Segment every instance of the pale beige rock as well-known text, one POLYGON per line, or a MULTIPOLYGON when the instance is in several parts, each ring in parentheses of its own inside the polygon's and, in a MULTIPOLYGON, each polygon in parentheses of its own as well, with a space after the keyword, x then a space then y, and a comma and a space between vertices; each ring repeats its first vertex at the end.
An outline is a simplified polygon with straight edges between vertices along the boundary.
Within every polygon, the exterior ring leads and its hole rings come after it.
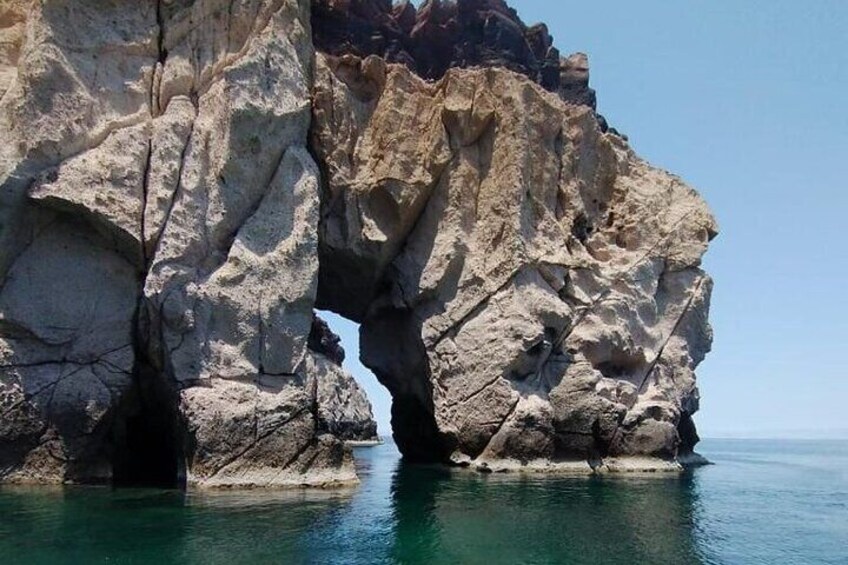
POLYGON ((184 165, 185 155, 196 114, 196 109, 188 96, 182 95, 171 99, 163 114, 153 120, 150 147, 142 230, 144 245, 143 251, 146 258, 152 258, 155 253, 163 230, 170 215, 184 165))
POLYGON ((357 91, 334 87, 333 71, 322 56, 316 61, 314 101, 315 123, 312 132, 312 147, 327 169, 327 175, 333 180, 325 186, 322 205, 325 211, 321 225, 322 263, 323 306, 340 312, 353 319, 361 319, 385 270, 402 248, 431 195, 438 178, 450 158, 450 150, 441 130, 441 117, 427 90, 411 87, 422 81, 413 75, 396 73, 386 76, 386 64, 375 56, 360 62, 356 57, 333 61, 334 71, 357 82, 357 91), (385 112, 374 113, 377 97, 383 91, 394 97, 390 103, 384 103, 385 112), (377 120, 372 127, 365 127, 369 118, 377 120), (394 159, 392 155, 403 155, 403 159, 394 159))
POLYGON ((23 2, 11 0, 3 0, 0 4, 0 100, 16 77, 18 61, 25 34, 26 12, 29 2, 23 2))
POLYGON ((254 487, 318 486, 356 482, 351 453, 333 436, 319 434, 312 408, 316 400, 298 377, 284 379, 264 377, 255 382, 246 383, 229 380, 215 380, 205 387, 193 387, 182 390, 180 407, 192 448, 188 450, 188 485, 205 488, 228 486, 254 487))
POLYGON ((571 105, 519 75, 500 69, 452 70, 435 85, 417 78, 404 67, 370 59, 319 57, 316 76, 312 146, 327 174, 321 244, 322 272, 318 301, 363 320, 363 358, 394 395, 394 432, 403 453, 412 458, 473 463, 585 460, 598 469, 607 455, 641 455, 669 459, 691 449, 692 437, 679 431, 698 407, 694 370, 710 347, 711 334, 707 319, 711 281, 698 265, 717 226, 702 199, 679 179, 640 160, 619 136, 603 133, 589 108, 571 105))
POLYGON ((6 29, 6 22, 24 26, 23 35, 15 33, 13 54, 2 58, 6 64, 17 63, 14 72, 5 73, 11 78, 0 101, 0 131, 4 140, 0 148, 0 281, 19 252, 32 240, 33 228, 50 220, 26 203, 26 192, 33 178, 68 159, 98 146, 113 133, 123 128, 138 125, 149 119, 151 85, 157 56, 155 4, 142 2, 125 5, 120 2, 59 0, 48 2, 35 2, 28 0, 7 0, 0 11, 0 28, 6 29))
POLYGON ((169 55, 158 71, 155 105, 165 119, 174 111, 173 128, 162 130, 169 149, 151 162, 155 176, 158 162, 165 168, 155 186, 156 202, 148 195, 150 270, 143 290, 152 331, 149 354, 155 365, 182 390, 179 412, 188 435, 187 482, 199 486, 278 486, 349 481, 355 477, 350 457, 337 438, 320 437, 315 403, 304 388, 308 337, 311 326, 317 282, 318 169, 304 147, 309 123, 309 85, 311 53, 308 32, 308 2, 281 2, 196 2, 184 11, 167 8, 162 44, 169 55), (252 406, 237 398, 258 394, 257 422, 267 417, 278 424, 267 438, 261 431, 248 451, 240 451, 254 428, 238 414, 252 406), (173 155, 180 151, 180 169, 173 171, 173 155), (279 414, 295 414, 291 420, 275 421, 279 414), (227 19, 207 17, 232 10, 227 19), (194 100, 194 112, 185 107, 185 99, 194 100), (229 461, 224 468, 214 467, 224 460, 229 461), (171 110, 179 102, 182 110, 171 110))
POLYGON ((168 423, 179 461, 174 464, 192 485, 203 487, 348 483, 355 478, 350 454, 340 439, 325 433, 312 385, 319 378, 342 381, 309 361, 307 347, 317 286, 319 186, 317 168, 305 147, 310 117, 311 43, 307 0, 198 0, 193 2, 59 1, 44 3, 12 0, 0 8, 0 133, 5 141, 0 148, 0 394, 4 418, 0 434, 0 479, 45 482, 110 480, 118 463, 151 455, 130 444, 138 419, 168 423))
POLYGON ((140 264, 140 257, 147 175, 150 147, 150 126, 146 123, 138 126, 123 128, 111 134, 96 148, 73 157, 61 163, 58 167, 41 174, 41 178, 34 183, 28 194, 31 199, 46 206, 71 215, 85 217, 126 255, 140 264))
POLYGON ((0 445, 1 477, 6 481, 27 482, 97 481, 110 479, 109 435, 121 400, 131 387, 134 362, 133 325, 138 287, 136 270, 124 259, 114 253, 90 227, 78 221, 57 219, 37 235, 6 275, 0 299, 0 445))
MULTIPOLYGON (((694 370, 711 346, 708 312, 711 282, 699 262, 717 228, 704 202, 679 179, 642 162, 619 136, 602 131, 590 107, 570 104, 521 75, 499 69, 452 70, 434 84, 376 57, 313 58, 308 0, 213 0, 138 2, 127 0, 0 0, 0 451, 0 480, 43 482, 106 481, 157 446, 134 446, 144 421, 168 436, 151 460, 164 457, 195 487, 313 485, 351 482, 355 476, 345 434, 367 431, 373 423, 365 395, 344 371, 307 347, 316 304, 362 322, 362 357, 392 393, 395 436, 407 457, 495 469, 525 468, 572 472, 678 468, 674 458, 688 455, 697 438, 691 416, 699 406, 694 370)), ((563 62, 568 86, 588 94, 586 59, 579 55, 563 62)))
POLYGON ((139 287, 137 264, 122 251, 116 251, 116 235, 131 227, 133 192, 140 184, 136 140, 117 132, 145 122, 155 53, 155 11, 148 5, 121 6, 105 2, 35 2, 10 0, 0 7, 0 139, 0 340, 0 394, 3 414, 0 426, 0 478, 22 482, 101 481, 111 478, 110 430, 119 416, 118 407, 134 383, 131 376, 135 364, 134 323, 139 287), (111 151, 127 151, 122 156, 88 153, 102 144, 111 151), (36 176, 35 191, 44 188, 38 203, 26 193, 36 176), (101 190, 114 207, 105 205, 91 190, 101 190), (124 189, 131 195, 126 201, 120 196, 124 189))

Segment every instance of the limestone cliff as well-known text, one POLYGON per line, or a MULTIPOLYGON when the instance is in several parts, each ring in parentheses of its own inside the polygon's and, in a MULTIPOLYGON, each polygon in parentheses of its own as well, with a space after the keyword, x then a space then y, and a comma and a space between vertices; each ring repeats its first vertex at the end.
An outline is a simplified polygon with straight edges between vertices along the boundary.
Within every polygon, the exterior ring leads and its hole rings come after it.
POLYGON ((139 468, 150 474, 183 474, 190 485, 282 485, 354 481, 351 455, 329 428, 317 382, 348 383, 351 378, 307 347, 318 280, 319 171, 306 148, 312 59, 309 2, 292 0, 211 0, 159 2, 58 0, 46 2, 11 1, 2 14, 3 41, 0 163, 2 242, 0 249, 0 395, 3 413, 0 429, 0 472, 7 481, 97 481, 134 475, 139 468))
POLYGON ((646 455, 669 459, 692 449, 691 435, 679 433, 699 405, 694 372, 712 341, 707 318, 711 282, 698 263, 717 227, 702 200, 679 179, 642 162, 619 136, 602 133, 590 107, 567 103, 519 75, 499 68, 449 71, 438 83, 427 83, 402 65, 387 65, 381 58, 318 57, 315 85, 313 147, 325 173, 321 234, 322 288, 349 289, 318 294, 326 305, 363 321, 362 357, 393 394, 395 436, 405 454, 417 459, 484 463, 515 460, 520 462, 583 461, 599 467, 609 456, 646 455))
POLYGON ((0 6, 0 272, 0 479, 10 481, 126 481, 181 477, 194 486, 270 486, 341 483, 355 480, 351 455, 342 440, 374 433, 365 393, 341 369, 337 343, 314 318, 313 307, 328 308, 362 323, 362 358, 392 393, 394 435, 408 459, 494 466, 621 468, 620 456, 649 456, 669 467, 698 440, 690 417, 699 407, 694 371, 712 341, 707 318, 711 281, 698 265, 717 227, 702 199, 679 179, 648 165, 596 113, 585 57, 560 58, 543 26, 526 27, 500 0, 428 1, 422 8, 365 0, 91 0, 9 0, 0 6))

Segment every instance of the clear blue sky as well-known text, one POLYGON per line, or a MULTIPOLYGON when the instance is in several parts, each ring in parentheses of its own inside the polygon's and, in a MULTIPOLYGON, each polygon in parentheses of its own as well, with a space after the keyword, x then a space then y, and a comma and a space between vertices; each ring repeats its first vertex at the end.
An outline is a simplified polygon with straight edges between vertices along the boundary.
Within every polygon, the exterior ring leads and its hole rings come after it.
MULTIPOLYGON (((848 437, 848 236, 848 29, 848 3, 844 0, 596 0, 590 1, 511 0, 526 23, 545 21, 563 54, 581 50, 590 56, 592 86, 598 91, 599 109, 614 127, 627 134, 634 149, 651 162, 680 175, 701 192, 718 218, 721 233, 706 256, 705 266, 716 281, 711 317, 715 333, 714 350, 698 370, 703 406, 696 418, 702 437, 816 436, 848 437)), ((349 355, 348 367, 369 390, 382 434, 388 434, 389 397, 358 363, 356 326, 333 316, 330 324, 341 334, 349 355)))

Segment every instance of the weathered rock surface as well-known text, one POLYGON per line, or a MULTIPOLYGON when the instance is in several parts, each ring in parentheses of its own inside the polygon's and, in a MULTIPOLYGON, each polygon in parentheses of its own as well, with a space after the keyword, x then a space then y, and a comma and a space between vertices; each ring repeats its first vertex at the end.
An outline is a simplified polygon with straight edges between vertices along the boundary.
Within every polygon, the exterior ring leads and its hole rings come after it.
POLYGON ((0 272, 0 411, 0 478, 52 482, 68 479, 100 481, 111 477, 111 436, 119 405, 131 394, 137 358, 134 335, 140 283, 140 254, 128 244, 127 230, 136 231, 129 223, 141 195, 145 148, 126 133, 149 119, 150 85, 156 60, 156 13, 151 7, 130 9, 105 3, 39 2, 4 2, 2 16, 4 73, 0 103, 0 272), (103 147, 100 160, 91 152, 103 147))
POLYGON ((317 399, 317 411, 319 427, 323 431, 343 440, 369 442, 378 440, 377 427, 370 404, 364 391, 352 376, 331 360, 320 355, 314 355, 309 360, 306 371, 314 380, 310 384, 315 390, 314 395, 317 399))
POLYGON ((292 0, 198 0, 193 2, 61 1, 43 3, 20 0, 3 4, 0 64, 3 95, 0 105, 0 224, 0 395, 3 413, 0 435, 0 479, 47 482, 108 480, 137 465, 172 467, 194 486, 344 483, 355 479, 350 453, 328 429, 314 382, 345 380, 307 351, 318 277, 318 169, 306 149, 312 57, 309 2, 292 0), (162 433, 161 447, 149 436, 162 433))
POLYGON ((646 164, 595 114, 585 55, 561 58, 544 26, 527 27, 499 0, 428 1, 419 9, 384 1, 274 0, 53 0, 0 2, 0 387, 0 480, 24 482, 182 480, 199 487, 339 484, 356 480, 347 439, 369 439, 376 431, 365 394, 340 366, 344 354, 332 332, 314 316, 314 308, 327 308, 362 323, 362 357, 393 394, 394 436, 410 459, 496 466, 632 468, 635 455, 664 459, 670 467, 698 441, 691 415, 699 408, 694 370, 711 345, 707 317, 711 281, 698 265, 717 227, 703 201, 679 179, 646 164))
POLYGON ((311 386, 315 387, 318 406, 318 418, 322 429, 343 440, 369 442, 379 440, 371 406, 363 389, 348 372, 341 368, 346 356, 339 336, 333 332, 327 323, 316 314, 313 319, 312 328, 309 335, 308 348, 316 354, 310 357, 306 374, 318 376, 311 386))
POLYGON ((694 369, 709 349, 712 336, 707 319, 711 281, 698 265, 717 226, 701 198, 678 178, 645 164, 619 136, 603 133, 590 107, 567 103, 525 77, 503 69, 451 69, 436 83, 425 82, 402 65, 392 65, 375 56, 364 58, 319 56, 315 74, 312 145, 325 176, 320 249, 322 266, 318 300, 326 306, 362 321, 362 358, 392 393, 394 434, 403 453, 412 459, 482 463, 514 460, 523 463, 581 460, 599 468, 607 457, 642 455, 671 459, 693 447, 691 416, 699 407, 694 369))

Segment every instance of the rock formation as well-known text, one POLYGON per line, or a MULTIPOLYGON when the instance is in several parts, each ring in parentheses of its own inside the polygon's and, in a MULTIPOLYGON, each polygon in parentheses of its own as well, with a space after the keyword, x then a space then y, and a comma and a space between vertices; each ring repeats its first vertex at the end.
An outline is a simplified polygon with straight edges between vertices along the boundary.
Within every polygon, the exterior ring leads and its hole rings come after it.
POLYGON ((105 481, 141 466, 154 475, 170 465, 192 485, 280 485, 354 481, 351 455, 329 429, 328 415, 316 395, 326 393, 323 379, 353 395, 349 376, 307 348, 318 277, 318 170, 305 146, 311 114, 309 96, 313 53, 309 31, 310 7, 307 1, 81 2, 60 0, 50 3, 14 1, 3 15, 3 98, 0 104, 2 206, 0 322, 0 393, 3 415, 0 431, 0 472, 7 481, 105 481))
POLYGON ((339 366, 344 352, 312 310, 325 307, 362 323, 362 358, 392 393, 394 437, 408 459, 494 466, 625 468, 635 455, 653 457, 647 465, 671 465, 698 441, 691 416, 699 406, 694 370, 710 347, 707 317, 711 281, 698 265, 717 227, 702 199, 679 179, 644 163, 596 113, 585 56, 559 57, 544 26, 527 27, 499 0, 428 1, 422 8, 366 0, 92 0, 9 0, 0 9, 0 287, 0 480, 29 482, 175 480, 202 487, 337 484, 356 480, 346 440, 375 433, 365 394, 339 366))
POLYGON ((346 354, 344 349, 341 345, 341 338, 333 332, 327 323, 316 314, 313 319, 308 341, 308 346, 310 350, 322 354, 337 365, 341 366, 346 358, 346 354))
POLYGON ((371 406, 363 390, 350 375, 337 364, 317 354, 311 362, 314 366, 307 365, 307 374, 316 376, 309 383, 315 387, 315 396, 317 404, 317 419, 321 429, 344 441, 365 442, 378 441, 377 426, 373 418, 371 406))
POLYGON ((690 434, 680 434, 699 404, 693 371, 710 347, 711 336, 707 318, 711 282, 698 264, 717 228, 704 202, 679 179, 644 163, 617 135, 603 134, 590 107, 568 103, 523 77, 503 69, 452 69, 437 83, 426 82, 401 65, 389 65, 377 57, 317 57, 312 147, 325 175, 321 234, 322 288, 340 290, 318 294, 325 306, 362 321, 362 357, 393 394, 394 434, 404 454, 420 460, 451 460, 458 463, 584 461, 598 467, 608 456, 645 455, 668 459, 691 449, 690 434))
POLYGON ((313 319, 312 328, 309 336, 308 347, 315 354, 316 371, 308 370, 307 374, 314 374, 319 376, 312 385, 316 387, 318 418, 322 428, 342 440, 370 442, 379 440, 371 406, 363 390, 353 378, 342 367, 346 355, 339 336, 332 332, 328 324, 316 314, 313 319))

